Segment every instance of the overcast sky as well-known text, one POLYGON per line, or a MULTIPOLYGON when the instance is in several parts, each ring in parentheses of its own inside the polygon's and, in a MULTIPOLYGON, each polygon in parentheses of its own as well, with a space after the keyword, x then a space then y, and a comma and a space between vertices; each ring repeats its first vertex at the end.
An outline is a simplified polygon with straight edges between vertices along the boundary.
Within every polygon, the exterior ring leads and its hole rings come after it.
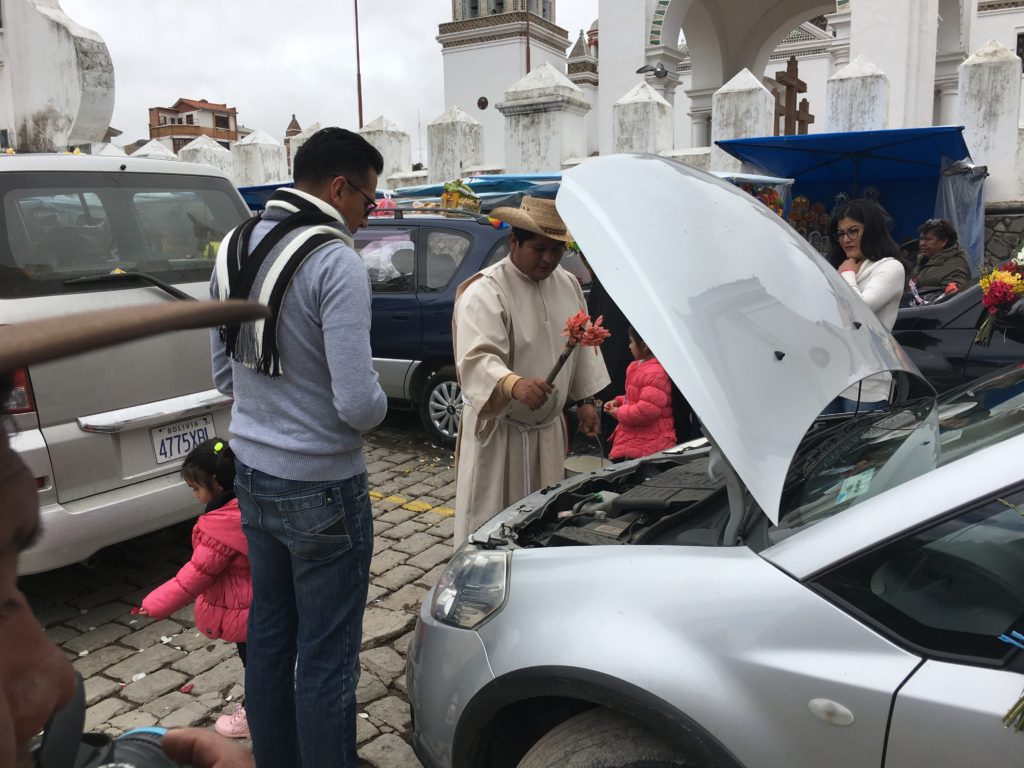
MULTIPOLYGON (((356 128, 358 123, 355 76, 353 0, 60 0, 69 18, 99 33, 107 43, 115 67, 116 97, 112 125, 125 133, 116 142, 123 144, 148 136, 148 107, 172 105, 179 97, 203 99, 236 107, 241 124, 281 138, 293 112, 303 127, 316 123, 356 128)), ((414 160, 421 156, 416 124, 419 115, 425 145, 425 125, 444 111, 441 46, 435 41, 439 24, 451 20, 451 0, 363 0, 359 4, 364 118, 367 122, 383 114, 411 134, 414 160)), ((596 18, 598 0, 557 0, 557 23, 570 32, 570 43, 596 18)))

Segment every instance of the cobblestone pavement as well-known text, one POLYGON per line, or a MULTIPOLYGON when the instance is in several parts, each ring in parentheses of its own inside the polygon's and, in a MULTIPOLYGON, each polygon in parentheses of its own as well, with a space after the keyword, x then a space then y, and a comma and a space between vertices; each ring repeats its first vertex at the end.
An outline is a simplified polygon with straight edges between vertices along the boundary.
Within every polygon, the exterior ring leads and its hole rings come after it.
MULTIPOLYGON (((166 620, 157 621, 128 613, 153 588, 169 577, 190 557, 191 521, 108 549, 90 566, 79 565, 22 579, 22 586, 50 638, 66 652, 84 678, 88 708, 85 728, 117 734, 138 726, 211 726, 216 718, 244 700, 243 672, 233 644, 210 640, 196 631, 191 605, 166 620)), ((410 721, 405 685, 405 655, 419 605, 452 553, 454 486, 453 456, 427 442, 415 415, 399 412, 390 415, 383 426, 368 436, 367 457, 374 516, 375 547, 362 644, 362 673, 357 692, 359 753, 364 765, 380 768, 408 768, 420 765, 408 744, 410 721)))

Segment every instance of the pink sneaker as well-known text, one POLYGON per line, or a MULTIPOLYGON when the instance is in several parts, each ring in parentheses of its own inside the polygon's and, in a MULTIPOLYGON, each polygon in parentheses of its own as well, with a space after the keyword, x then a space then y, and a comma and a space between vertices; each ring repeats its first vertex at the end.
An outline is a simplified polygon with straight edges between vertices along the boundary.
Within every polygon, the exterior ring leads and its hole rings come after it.
POLYGON ((217 733, 228 738, 250 738, 250 734, 244 707, 239 704, 231 715, 223 715, 218 718, 215 724, 214 728, 217 733))

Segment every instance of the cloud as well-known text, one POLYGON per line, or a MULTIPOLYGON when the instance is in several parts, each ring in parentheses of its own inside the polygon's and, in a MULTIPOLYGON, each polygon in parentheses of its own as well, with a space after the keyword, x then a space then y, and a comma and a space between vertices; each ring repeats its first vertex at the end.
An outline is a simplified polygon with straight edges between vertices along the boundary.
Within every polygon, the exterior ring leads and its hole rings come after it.
MULTIPOLYGON (((115 66, 116 92, 113 126, 123 131, 122 142, 148 137, 148 108, 173 104, 179 97, 225 102, 238 109, 240 123, 281 138, 293 112, 304 127, 317 122, 356 128, 358 121, 353 3, 340 0, 148 0, 60 0, 65 13, 75 21, 99 33, 107 43, 115 66)), ((451 0, 364 0, 358 5, 364 118, 366 123, 382 114, 411 134, 414 159, 418 157, 417 121, 421 122, 425 155, 425 125, 444 111, 442 55, 436 39, 439 24, 451 20, 451 0)), ((559 0, 557 22, 569 31, 571 44, 597 15, 597 0, 559 0)))

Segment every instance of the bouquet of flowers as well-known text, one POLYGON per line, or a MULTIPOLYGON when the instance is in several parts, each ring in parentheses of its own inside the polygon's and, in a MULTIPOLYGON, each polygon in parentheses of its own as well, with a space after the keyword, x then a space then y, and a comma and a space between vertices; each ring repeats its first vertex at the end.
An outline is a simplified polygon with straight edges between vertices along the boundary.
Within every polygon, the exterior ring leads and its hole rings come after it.
POLYGON ((750 183, 741 184, 741 188, 749 194, 759 200, 774 211, 777 215, 782 216, 784 211, 784 204, 783 199, 778 190, 771 186, 761 185, 757 185, 750 183))
POLYGON ((562 335, 567 339, 563 350, 546 380, 548 384, 552 384, 557 375, 576 347, 581 346, 594 347, 598 347, 612 334, 602 326, 604 316, 600 316, 592 322, 590 317, 585 311, 581 311, 567 319, 565 328, 562 335))
POLYGON ((994 327, 997 313, 1010 308, 1014 303, 1024 295, 1024 247, 1013 259, 986 273, 979 281, 982 292, 982 302, 988 312, 975 337, 976 342, 985 346, 989 345, 994 327))

